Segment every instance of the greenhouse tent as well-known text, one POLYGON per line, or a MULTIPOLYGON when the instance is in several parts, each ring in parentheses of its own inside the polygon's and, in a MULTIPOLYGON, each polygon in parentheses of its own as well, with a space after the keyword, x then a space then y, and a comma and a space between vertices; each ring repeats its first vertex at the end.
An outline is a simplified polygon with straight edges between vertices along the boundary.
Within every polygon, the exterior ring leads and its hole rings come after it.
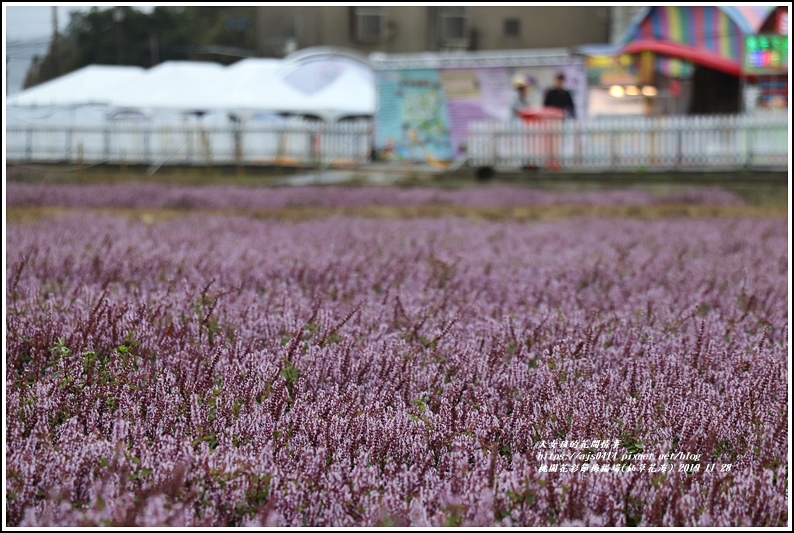
POLYGON ((7 106, 59 106, 63 107, 93 104, 109 104, 114 93, 145 74, 146 70, 140 67, 127 66, 90 65, 28 89, 8 98, 7 106))
POLYGON ((325 121, 335 121, 347 117, 373 116, 375 112, 376 104, 375 79, 373 70, 359 62, 342 57, 332 57, 328 58, 319 58, 301 65, 284 76, 285 80, 307 95, 307 113, 322 117, 325 121))
POLYGON ((310 56, 303 55, 293 59, 278 60, 266 59, 246 59, 227 67, 222 94, 217 94, 217 101, 228 109, 246 110, 248 114, 266 111, 291 115, 312 116, 330 122, 349 116, 373 116, 375 111, 375 98, 374 75, 371 69, 361 63, 342 56, 338 53, 315 53, 310 56))
POLYGON ((228 66, 208 62, 168 61, 146 70, 139 67, 90 66, 9 98, 9 105, 82 105, 99 102, 108 106, 108 118, 135 121, 153 120, 182 121, 180 117, 190 115, 203 118, 205 123, 212 116, 246 118, 269 116, 297 116, 312 117, 330 122, 349 117, 374 116, 376 106, 374 74, 367 61, 347 52, 328 48, 302 50, 283 59, 248 58, 228 66))
POLYGON ((110 98, 110 104, 119 110, 134 110, 149 113, 155 110, 204 111, 218 107, 215 97, 216 86, 223 84, 225 67, 217 63, 186 61, 167 61, 149 69, 144 74, 113 93, 110 98))
POLYGON ((250 116, 264 112, 272 113, 303 114, 307 108, 307 98, 284 82, 279 73, 283 64, 280 59, 248 58, 226 67, 223 77, 223 82, 215 87, 212 96, 214 107, 226 109, 239 115, 250 116))

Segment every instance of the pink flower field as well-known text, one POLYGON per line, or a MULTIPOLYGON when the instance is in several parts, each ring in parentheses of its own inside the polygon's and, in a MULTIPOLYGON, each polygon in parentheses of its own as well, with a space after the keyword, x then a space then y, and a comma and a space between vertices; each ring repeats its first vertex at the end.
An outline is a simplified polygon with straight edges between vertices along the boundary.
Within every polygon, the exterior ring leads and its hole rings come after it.
MULTIPOLYGON (((18 184, 8 190, 9 205, 67 205, 71 212, 7 225, 6 484, 7 524, 14 526, 784 526, 788 521, 788 228, 782 218, 571 218, 531 223, 446 217, 401 219, 321 217, 296 222, 192 211, 171 219, 145 222, 78 209, 119 204, 114 193, 63 187, 45 193, 18 184)), ((301 197, 281 190, 192 193, 186 189, 166 198, 191 198, 191 207, 294 205, 301 197)), ((627 191, 587 195, 590 202, 620 203, 638 193, 627 191)), ((431 201, 415 195, 459 193, 403 191, 406 204, 431 201)), ((168 201, 153 195, 135 204, 167 207, 168 201)), ((489 205, 509 205, 510 193, 495 193, 489 205)), ((366 193, 353 193, 350 202, 373 203, 366 193)), ((466 195, 446 200, 466 205, 466 195)))
POLYGON ((95 184, 87 185, 40 183, 12 183, 8 183, 7 204, 17 206, 59 206, 89 208, 119 207, 132 208, 211 209, 280 209, 294 207, 338 207, 444 205, 497 207, 559 205, 622 205, 693 204, 743 205, 745 201, 728 191, 716 188, 690 188, 655 195, 644 189, 617 189, 609 191, 560 192, 539 190, 526 187, 498 185, 476 188, 441 189, 428 187, 400 188, 381 186, 361 186, 242 187, 229 185, 211 185, 197 186, 156 183, 95 184))

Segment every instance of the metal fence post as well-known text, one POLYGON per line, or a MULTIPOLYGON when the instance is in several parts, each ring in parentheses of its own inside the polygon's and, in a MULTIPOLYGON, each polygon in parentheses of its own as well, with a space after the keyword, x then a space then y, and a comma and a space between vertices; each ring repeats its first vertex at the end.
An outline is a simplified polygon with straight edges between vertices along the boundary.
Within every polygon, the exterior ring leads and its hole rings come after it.
POLYGON ((84 177, 84 153, 83 144, 79 142, 77 149, 78 176, 81 181, 84 177))
POLYGON ((322 163, 322 158, 320 142, 321 142, 321 136, 319 128, 312 127, 309 131, 309 160, 311 165, 316 168, 320 167, 322 163))
POLYGON ((236 171, 237 176, 242 176, 242 134, 239 121, 236 121, 234 124, 233 136, 234 136, 234 152, 236 171))
POLYGON ((153 160, 151 154, 150 138, 151 136, 151 125, 147 123, 144 133, 144 137, 143 141, 144 147, 144 159, 146 164, 148 165, 152 164, 153 160))
POLYGON ((185 127, 184 131, 187 138, 187 148, 188 146, 187 163, 190 164, 194 164, 194 129, 188 126, 183 126, 185 127))
POLYGON ((494 166, 498 166, 498 146, 500 138, 500 134, 498 132, 493 134, 492 139, 492 159, 494 166))
POLYGON ((283 158, 285 153, 287 140, 287 132, 283 130, 277 132, 277 137, 276 158, 277 164, 281 164, 283 158))
POLYGON ((111 149, 110 144, 110 130, 108 126, 106 126, 103 131, 104 135, 103 134, 104 140, 104 148, 106 162, 110 160, 110 153, 111 149))
POLYGON ((610 149, 610 160, 611 170, 617 170, 617 152, 616 148, 617 142, 617 137, 618 133, 613 126, 610 130, 610 141, 609 145, 610 149))
POLYGON ((73 141, 74 133, 74 126, 71 126, 67 133, 65 151, 65 159, 70 162, 72 161, 72 154, 71 150, 73 141))
POLYGON ((754 137, 755 129, 752 125, 748 124, 746 130, 746 165, 749 170, 753 167, 754 149, 754 137))

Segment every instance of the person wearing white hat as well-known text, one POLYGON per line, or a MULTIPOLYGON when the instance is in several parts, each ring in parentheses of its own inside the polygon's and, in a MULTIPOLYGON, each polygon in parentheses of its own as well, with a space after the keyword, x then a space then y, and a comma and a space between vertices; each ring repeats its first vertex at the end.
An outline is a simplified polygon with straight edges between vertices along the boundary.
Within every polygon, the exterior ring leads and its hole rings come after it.
POLYGON ((529 103, 528 97, 529 85, 525 75, 517 74, 512 77, 511 82, 516 91, 511 105, 512 113, 512 117, 515 119, 520 119, 520 111, 528 107, 529 103))

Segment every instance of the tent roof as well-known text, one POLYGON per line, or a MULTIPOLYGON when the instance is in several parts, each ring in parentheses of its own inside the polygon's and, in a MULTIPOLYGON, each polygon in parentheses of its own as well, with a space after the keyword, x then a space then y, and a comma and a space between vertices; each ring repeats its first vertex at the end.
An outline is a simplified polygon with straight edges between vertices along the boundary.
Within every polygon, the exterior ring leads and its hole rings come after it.
POLYGON ((224 74, 224 67, 216 63, 187 61, 167 61, 147 70, 142 76, 132 80, 114 92, 110 99, 112 105, 121 108, 159 108, 193 110, 202 110, 212 106, 212 101, 210 88, 217 84, 224 74))
POLYGON ((274 59, 248 58, 227 67, 223 75, 223 82, 215 85, 211 93, 211 106, 242 111, 263 111, 299 113, 305 105, 305 98, 290 87, 282 80, 279 74, 282 64, 282 60, 274 59))
POLYGON ((376 108, 376 96, 374 76, 372 72, 354 68, 347 68, 332 81, 309 97, 308 102, 314 113, 320 116, 327 117, 326 120, 336 120, 349 116, 373 115, 376 108))
POLYGON ((38 85, 8 98, 7 105, 30 106, 70 106, 90 104, 108 104, 113 94, 122 87, 145 74, 145 69, 135 66, 89 65, 60 77, 38 85))
MULTIPOLYGON (((750 6, 699 6, 702 7, 714 7, 725 13, 737 26, 744 35, 751 35, 757 33, 773 11, 775 10, 777 6, 762 6, 752 5, 750 6)), ((652 6, 641 9, 636 15, 624 32, 618 42, 624 46, 630 43, 635 36, 640 25, 652 12, 657 6, 652 6)))
POLYGON ((305 56, 301 62, 287 62, 279 72, 280 79, 295 92, 304 98, 304 108, 307 114, 317 115, 327 120, 337 120, 346 116, 372 115, 375 111, 376 105, 375 84, 374 73, 367 63, 358 58, 330 54, 323 56, 305 56))
POLYGON ((185 61, 168 61, 147 70, 136 67, 121 67, 124 72, 134 72, 135 76, 121 77, 114 71, 120 67, 87 67, 62 77, 39 89, 25 91, 13 99, 58 105, 97 102, 105 103, 120 112, 205 112, 220 111, 234 113, 267 112, 317 116, 329 121, 349 116, 374 115, 376 105, 374 74, 366 59, 329 48, 318 48, 291 55, 284 59, 247 58, 226 67, 216 63, 185 61), (64 90, 78 84, 83 90, 64 90))
POLYGON ((745 35, 757 34, 770 15, 778 6, 767 6, 749 5, 747 6, 720 6, 720 9, 728 15, 739 27, 745 35))
MULTIPOLYGON (((634 18, 619 41, 621 49, 619 53, 653 52, 657 54, 694 63, 738 77, 743 73, 742 61, 744 40, 747 35, 756 35, 777 6, 664 6, 644 7, 634 18)), ((668 69, 663 63, 656 68, 668 69)))
POLYGON ((218 84, 211 94, 212 106, 243 111, 269 111, 296 114, 314 115, 330 121, 346 116, 357 115, 373 115, 375 110, 375 98, 374 75, 363 63, 348 60, 342 56, 322 57, 314 55, 299 62, 252 58, 243 60, 226 68, 222 84, 218 84))

